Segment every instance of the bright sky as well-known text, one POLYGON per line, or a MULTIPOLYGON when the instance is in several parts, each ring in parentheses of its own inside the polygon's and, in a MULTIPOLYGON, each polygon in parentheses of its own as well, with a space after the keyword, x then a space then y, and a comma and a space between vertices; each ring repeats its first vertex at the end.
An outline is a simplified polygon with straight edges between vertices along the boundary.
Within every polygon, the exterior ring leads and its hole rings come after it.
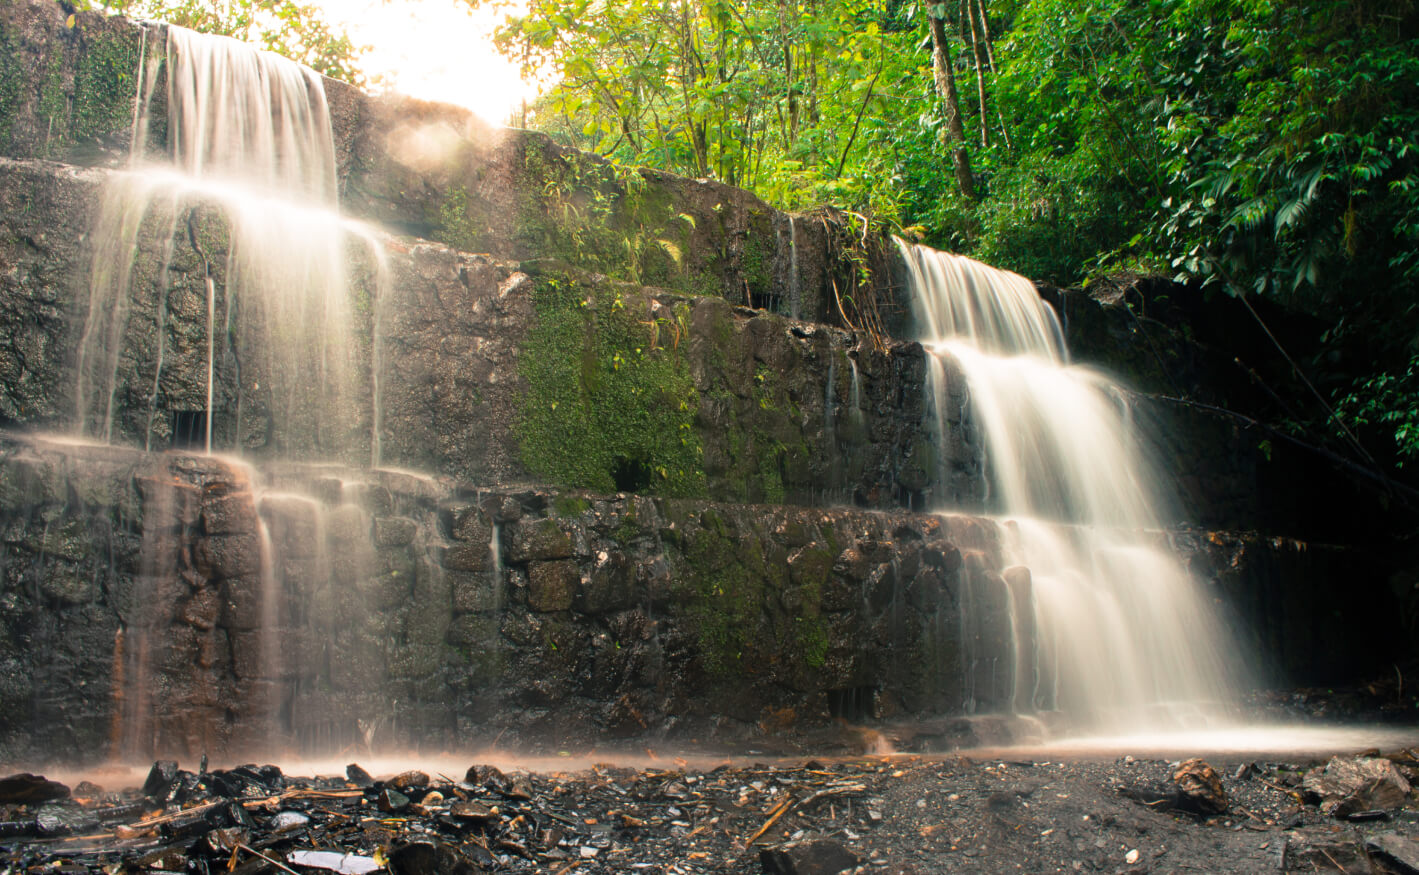
POLYGON ((324 9, 331 23, 344 26, 355 44, 371 46, 361 61, 364 69, 376 82, 376 90, 390 90, 422 99, 463 105, 493 124, 505 124, 524 99, 533 100, 537 87, 523 82, 516 67, 501 56, 492 45, 492 33, 504 14, 489 8, 474 10, 459 0, 312 0, 313 4, 324 9))

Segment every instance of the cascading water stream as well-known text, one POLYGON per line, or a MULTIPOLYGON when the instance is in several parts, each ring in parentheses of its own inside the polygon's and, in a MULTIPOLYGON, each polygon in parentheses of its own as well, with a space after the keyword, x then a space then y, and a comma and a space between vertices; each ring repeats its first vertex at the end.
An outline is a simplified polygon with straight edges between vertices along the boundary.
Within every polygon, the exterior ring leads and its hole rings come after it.
POLYGON ((365 366, 353 322, 364 312, 348 264, 368 260, 377 283, 385 273, 382 248, 368 231, 338 215, 335 147, 321 76, 298 64, 233 40, 167 27, 166 55, 149 59, 135 103, 135 130, 130 170, 116 173, 108 184, 95 232, 88 312, 79 346, 75 395, 77 429, 109 441, 137 430, 144 446, 169 436, 155 412, 161 401, 202 414, 213 442, 239 450, 262 446, 301 456, 354 459, 378 437, 364 416, 374 400, 357 397, 358 377, 365 366), (182 392, 178 375, 166 385, 161 363, 151 378, 142 377, 153 389, 146 423, 116 423, 119 412, 134 406, 116 395, 129 391, 124 349, 150 330, 137 322, 149 298, 161 295, 156 346, 168 356, 181 356, 180 344, 167 343, 167 303, 180 310, 189 295, 194 313, 207 303, 207 349, 205 386, 182 392), (148 106, 157 78, 156 60, 167 69, 167 157, 147 155, 148 106), (174 264, 173 241, 185 237, 209 288, 192 290, 166 276, 186 277, 194 268, 174 264), (158 249, 163 289, 153 292, 148 252, 158 249))
MULTIPOLYGON (((167 26, 165 53, 150 45, 153 28, 143 31, 130 166, 110 177, 94 231, 89 301, 78 350, 75 393, 77 431, 109 441, 134 438, 147 449, 186 445, 204 450, 259 450, 284 457, 380 462, 378 372, 369 373, 369 397, 358 397, 361 371, 381 367, 380 317, 391 278, 379 235, 339 216, 334 141, 322 78, 308 68, 237 41, 167 26), (149 154, 149 108, 160 73, 166 69, 166 156, 149 154), (355 324, 361 317, 375 324, 366 352, 355 324), (362 285, 352 281, 351 263, 369 267, 362 285), (122 420, 127 410, 142 409, 142 420, 122 420), (130 397, 141 384, 142 405, 130 397), (206 325, 201 335, 183 326, 206 325), (173 411, 171 424, 159 412, 173 411)), ((259 658, 237 670, 254 713, 269 715, 266 731, 272 739, 292 715, 283 713, 292 675, 282 638, 289 623, 284 587, 301 600, 318 599, 332 574, 324 547, 326 514, 314 500, 267 490, 255 468, 241 459, 213 460, 215 470, 229 470, 234 487, 264 509, 252 519, 260 561, 259 586, 219 575, 205 585, 254 595, 259 603, 259 658), (289 535, 293 520, 309 520, 315 547, 273 541, 268 515, 289 535)), ((138 623, 118 636, 115 659, 124 666, 122 723, 115 731, 115 751, 133 756, 150 752, 153 721, 150 673, 156 671, 157 631, 138 623)), ((368 520, 361 520, 342 542, 342 571, 349 580, 368 577, 368 520)), ((175 560, 153 549, 151 576, 176 576, 175 560)), ((164 533, 145 531, 145 544, 165 545, 164 533)))
POLYGON ((1017 711, 1063 711, 1078 728, 1115 731, 1175 728, 1226 712, 1245 679, 1244 665, 1217 606, 1161 542, 1167 498, 1159 476, 1136 442, 1126 393, 1103 374, 1069 364, 1059 321, 1027 279, 960 257, 898 242, 908 273, 921 340, 932 353, 929 385, 943 457, 946 453, 947 359, 965 376, 972 419, 985 449, 989 510, 999 515, 1010 560, 1030 570, 1005 587, 1011 612, 1013 678, 992 686, 1007 693, 993 705, 1017 711))

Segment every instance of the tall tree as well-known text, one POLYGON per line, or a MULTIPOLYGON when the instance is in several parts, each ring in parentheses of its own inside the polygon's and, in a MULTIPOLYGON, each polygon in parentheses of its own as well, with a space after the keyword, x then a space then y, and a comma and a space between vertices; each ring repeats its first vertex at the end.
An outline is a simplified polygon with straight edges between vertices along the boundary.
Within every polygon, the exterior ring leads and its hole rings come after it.
POLYGON ((945 4, 933 4, 928 11, 928 18, 932 52, 932 62, 935 87, 942 106, 945 123, 942 135, 951 153, 952 164, 959 189, 967 198, 976 198, 976 191, 959 103, 958 91, 952 66, 948 40, 945 30, 945 4))

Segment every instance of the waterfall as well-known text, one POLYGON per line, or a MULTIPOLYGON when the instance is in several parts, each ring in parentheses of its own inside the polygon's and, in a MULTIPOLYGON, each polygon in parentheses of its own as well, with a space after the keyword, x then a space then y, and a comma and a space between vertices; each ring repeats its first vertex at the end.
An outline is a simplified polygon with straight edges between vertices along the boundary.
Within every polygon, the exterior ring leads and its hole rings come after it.
MULTIPOLYGON (((237 704, 262 717, 251 726, 273 744, 322 732, 341 739, 331 698, 306 687, 328 677, 334 629, 368 613, 363 602, 375 576, 370 513, 341 500, 330 510, 302 483, 295 495, 268 489, 248 461, 220 458, 221 451, 261 451, 278 457, 380 463, 380 325, 392 280, 379 234, 339 215, 335 147, 322 78, 306 67, 234 40, 167 26, 165 54, 143 42, 131 161, 107 182, 93 231, 89 296, 75 363, 77 431, 112 443, 125 439, 151 450, 181 445, 213 456, 208 492, 230 489, 258 508, 232 537, 252 537, 260 568, 242 574, 214 567, 202 585, 219 592, 242 617, 233 628, 246 640, 232 645, 237 704), (148 134, 163 129, 148 116, 160 68, 166 69, 166 154, 149 151, 148 134), (313 628, 325 636, 299 653, 294 641, 314 639, 313 628)), ((158 731, 150 683, 164 646, 141 624, 123 630, 114 647, 123 672, 121 715, 114 729, 115 753, 147 754, 158 731)), ((176 558, 162 550, 174 539, 164 494, 144 518, 143 569, 150 578, 177 580, 176 558)), ((220 733, 194 716, 194 732, 220 733)))
POLYGON ((156 414, 159 407, 202 419, 203 448, 265 449, 309 457, 368 458, 377 437, 368 409, 375 401, 356 397, 356 386, 370 356, 353 325, 369 315, 375 291, 352 281, 350 263, 368 264, 377 281, 384 271, 382 251, 368 231, 338 215, 334 140, 321 77, 308 68, 237 41, 168 26, 166 53, 167 156, 147 155, 148 106, 156 78, 151 62, 135 104, 137 120, 131 165, 109 181, 94 232, 88 307, 78 352, 75 394, 77 428, 109 442, 126 436, 156 448, 177 442, 177 430, 156 414), (205 310, 207 332, 201 343, 179 335, 167 313, 205 310), (135 405, 123 395, 141 380, 148 411, 142 422, 120 420, 135 405), (190 385, 182 374, 205 372, 205 385, 190 385))
POLYGON ((1138 443, 1127 393, 1105 374, 1070 364, 1058 318, 1026 279, 968 259, 898 242, 908 273, 919 337, 933 358, 930 383, 941 457, 948 445, 943 361, 954 360, 967 384, 971 417, 985 448, 989 511, 998 515, 1010 563, 1021 565, 1004 594, 1010 604, 1013 640, 1001 655, 1013 662, 1014 678, 993 685, 1004 692, 990 705, 1020 711, 1061 711, 1079 727, 1095 730, 1145 730, 1192 725, 1226 712, 1246 679, 1245 664, 1213 599, 1165 547, 1162 532, 1169 500, 1159 475, 1138 443))

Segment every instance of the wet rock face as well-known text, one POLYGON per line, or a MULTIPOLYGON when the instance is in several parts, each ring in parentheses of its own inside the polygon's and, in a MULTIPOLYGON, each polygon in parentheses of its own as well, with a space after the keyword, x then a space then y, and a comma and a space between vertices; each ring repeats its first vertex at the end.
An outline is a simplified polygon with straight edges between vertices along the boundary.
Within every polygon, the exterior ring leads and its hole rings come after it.
POLYGON ((653 732, 732 738, 810 728, 841 715, 853 719, 958 709, 967 686, 987 700, 959 658, 960 588, 1001 586, 998 544, 967 522, 913 514, 718 504, 694 500, 524 492, 462 495, 442 483, 395 473, 332 477, 328 468, 281 467, 262 474, 214 458, 6 440, 0 472, 0 524, 8 599, 0 671, 0 748, 8 757, 136 755, 256 751, 280 743, 312 752, 352 745, 448 745, 486 736, 529 745, 653 732))
POLYGON ((0 121, 0 154, 56 160, 77 164, 118 166, 129 150, 140 51, 144 48, 142 31, 131 22, 96 11, 78 14, 73 27, 65 26, 68 13, 61 4, 39 2, 7 3, 0 10, 0 93, 5 95, 0 121))
POLYGON ((53 428, 73 417, 73 374, 64 352, 73 341, 71 335, 76 269, 85 257, 81 229, 91 226, 104 176, 102 172, 61 168, 0 160, 0 276, 0 411, 0 423, 29 423, 53 428))
POLYGON ((1383 556, 1368 548, 1349 548, 1260 535, 1253 532, 1179 531, 1170 536, 1168 544, 1182 556, 1191 574, 1208 585, 1230 609, 1233 622, 1255 641, 1256 652, 1267 654, 1267 664, 1258 667, 1258 680, 1265 685, 1292 683, 1324 685, 1383 674, 1405 651, 1410 640, 1403 626, 1405 592, 1395 593, 1388 584, 1389 567, 1383 556))
MULTIPOLYGON (((269 414, 271 375, 260 371, 266 358, 229 332, 214 360, 213 446, 239 449, 243 455, 327 458, 319 449, 335 423, 351 438, 345 462, 368 461, 377 414, 381 463, 489 483, 535 479, 607 490, 664 491, 659 469, 677 467, 656 456, 642 436, 648 426, 664 434, 661 446, 691 442, 704 452, 686 458, 704 477, 678 492, 723 500, 920 508, 944 503, 975 507, 985 487, 979 450, 962 404, 953 411, 944 443, 926 425, 923 352, 913 343, 892 343, 878 350, 860 335, 730 305, 716 298, 682 298, 577 273, 531 276, 511 264, 430 244, 389 242, 389 288, 358 318, 361 333, 380 337, 379 351, 360 343, 361 373, 378 366, 378 391, 368 375, 347 409, 280 426, 269 414), (555 403, 535 377, 550 355, 578 355, 613 311, 631 328, 600 352, 599 375, 608 384, 637 378, 619 364, 646 354, 673 363, 685 376, 683 395, 669 400, 660 386, 630 384, 607 416, 621 417, 626 405, 642 405, 641 421, 581 423, 562 415, 543 421, 532 415, 555 403), (541 443, 568 470, 542 468, 529 448, 541 443), (949 482, 936 483, 937 459, 950 458, 949 482)), ((0 423, 66 430, 73 425, 73 353, 85 323, 73 300, 88 278, 91 257, 81 243, 101 188, 101 172, 0 160, 0 220, 10 232, 0 239, 0 262, 14 267, 0 274, 0 321, 12 328, 0 350, 0 423)), ((183 444, 182 422, 206 410, 205 264, 222 278, 226 227, 218 211, 191 203, 174 215, 201 232, 200 253, 187 233, 168 239, 172 216, 155 214, 143 225, 116 382, 114 441, 159 449, 183 444), (166 274, 141 267, 158 263, 170 242, 172 263, 166 274)), ((377 290, 366 253, 356 247, 351 260, 353 293, 368 296, 377 290)), ((102 410, 85 412, 91 434, 102 430, 102 410)), ((224 323, 226 300, 217 295, 215 319, 224 323)), ((597 386, 571 383, 590 398, 597 386)))
MULTIPOLYGON (((354 746, 438 747, 498 736, 503 744, 533 746, 649 733, 725 740, 814 731, 836 717, 854 721, 1004 710, 1023 697, 1009 679, 1029 681, 1033 652, 1013 644, 1011 604, 1028 602, 1029 569, 1004 566, 998 527, 978 518, 538 491, 461 491, 444 482, 396 472, 344 472, 285 464, 259 473, 213 458, 10 439, 0 443, 0 509, 6 606, 0 638, 0 748, 8 757, 255 753, 273 742, 312 754, 354 746)), ((1179 546, 1223 588, 1265 593, 1256 581, 1283 581, 1286 594, 1301 586, 1301 569, 1281 564, 1270 542, 1220 537, 1179 546)), ((932 750, 1017 737, 1020 726, 951 718, 901 745, 932 750)), ((1318 664, 1334 662, 1346 642, 1323 639, 1311 645, 1318 664)), ((1265 603, 1246 607, 1248 623, 1270 631, 1265 603)))
MULTIPOLYGON (((398 97, 372 97, 335 80, 326 80, 343 211, 407 234, 506 259, 548 261, 584 267, 624 279, 826 322, 840 319, 832 284, 848 290, 859 264, 829 238, 849 238, 854 234, 846 218, 830 212, 790 218, 747 192, 713 181, 687 179, 649 170, 621 170, 595 156, 560 147, 538 132, 492 129, 464 109, 398 97)), ((68 27, 64 10, 45 0, 21 0, 0 9, 0 93, 6 95, 0 127, 0 155, 24 159, 51 159, 84 166, 120 166, 133 139, 133 107, 140 57, 161 56, 166 30, 97 12, 80 13, 68 27)), ((150 104, 152 122, 145 134, 150 150, 161 153, 167 142, 165 78, 160 72, 150 104)), ((894 287, 883 269, 873 288, 889 300, 894 287)), ((878 255, 886 243, 878 238, 871 249, 878 255)))

